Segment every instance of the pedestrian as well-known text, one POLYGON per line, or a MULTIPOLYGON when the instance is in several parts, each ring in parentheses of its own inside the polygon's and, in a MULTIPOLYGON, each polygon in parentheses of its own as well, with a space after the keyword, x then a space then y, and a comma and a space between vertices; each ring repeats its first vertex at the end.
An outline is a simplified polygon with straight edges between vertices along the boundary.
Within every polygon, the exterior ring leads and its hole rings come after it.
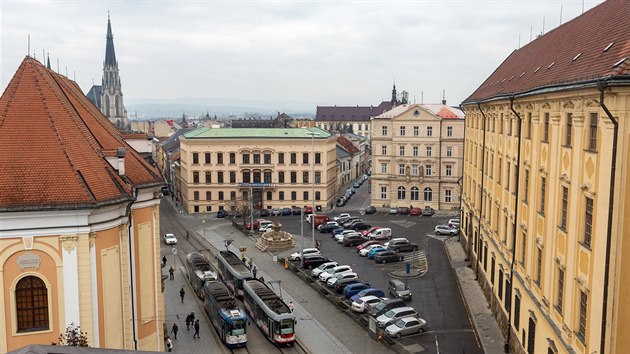
POLYGON ((190 326, 192 322, 190 314, 189 316, 188 314, 185 320, 186 326, 188 331, 190 328, 190 326))
POLYGON ((245 265, 246 262, 246 259, 244 255, 242 257, 242 261, 245 265))
POLYGON ((174 339, 177 340, 178 327, 176 323, 173 323, 172 330, 171 328, 171 333, 174 334, 174 339))
POLYGON ((261 275, 262 276, 258 279, 263 283, 265 283, 264 277, 261 275))
POLYGON ((171 339, 167 335, 166 340, 166 346, 168 350, 168 352, 172 352, 173 344, 171 339))
POLYGON ((250 258, 248 262, 248 266, 251 270, 252 269, 253 263, 252 258, 250 258))
POLYGON ((169 270, 170 278, 171 281, 174 280, 174 268, 171 266, 169 270))
POLYGON ((191 312, 190 315, 191 321, 191 325, 193 324, 195 320, 195 316, 194 312, 191 312))
POLYGON ((293 312, 294 308, 294 305, 292 301, 290 301, 288 305, 290 312, 293 312))
POLYGON ((257 272, 257 268, 255 265, 252 269, 252 273, 254 278, 256 278, 257 272))
POLYGON ((162 266, 165 266, 167 262, 167 260, 166 256, 163 256, 162 259, 162 266))
POLYGON ((183 303, 185 294, 185 291, 183 287, 180 290, 181 303, 183 303))
POLYGON ((197 338, 200 338, 199 331, 200 327, 199 322, 199 320, 197 319, 194 324, 195 333, 194 333, 193 337, 194 339, 196 335, 197 338))
POLYGON ((320 242, 318 241, 315 242, 315 246, 319 251, 320 247, 320 242))

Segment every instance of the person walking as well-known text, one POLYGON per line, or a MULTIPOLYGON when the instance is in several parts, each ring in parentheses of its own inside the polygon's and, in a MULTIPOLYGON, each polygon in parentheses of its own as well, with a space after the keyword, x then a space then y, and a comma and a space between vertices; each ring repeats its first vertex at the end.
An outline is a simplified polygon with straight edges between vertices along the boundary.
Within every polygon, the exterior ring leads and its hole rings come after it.
POLYGON ((190 331, 190 325, 192 324, 192 320, 190 315, 187 315, 186 319, 185 320, 186 326, 188 331, 189 329, 190 331))
POLYGON ((175 323, 174 322, 171 330, 171 332, 174 336, 174 339, 177 340, 178 327, 179 326, 175 323))
POLYGON ((251 270, 252 269, 253 263, 252 258, 250 258, 248 262, 248 266, 251 270))
POLYGON ((171 339, 167 335, 166 340, 166 346, 168 350, 168 352, 172 352, 173 344, 171 339))
POLYGON ((163 256, 162 259, 162 267, 166 265, 167 261, 167 260, 166 256, 163 256))
POLYGON ((252 273, 254 278, 256 279, 257 272, 257 268, 255 265, 252 269, 252 273))
POLYGON ((290 301, 288 305, 290 312, 293 312, 294 308, 294 305, 292 301, 290 301))
POLYGON ((185 302, 184 301, 185 291, 183 287, 180 290, 181 303, 185 302))
POLYGON ((200 338, 199 331, 200 327, 198 318, 196 321, 195 319, 194 328, 195 332, 193 336, 194 339, 196 335, 197 338, 200 338))
POLYGON ((169 270, 170 278, 171 281, 174 280, 174 268, 171 266, 169 270))
POLYGON ((193 324, 195 320, 195 316, 194 312, 191 312, 190 315, 191 321, 191 325, 193 324))

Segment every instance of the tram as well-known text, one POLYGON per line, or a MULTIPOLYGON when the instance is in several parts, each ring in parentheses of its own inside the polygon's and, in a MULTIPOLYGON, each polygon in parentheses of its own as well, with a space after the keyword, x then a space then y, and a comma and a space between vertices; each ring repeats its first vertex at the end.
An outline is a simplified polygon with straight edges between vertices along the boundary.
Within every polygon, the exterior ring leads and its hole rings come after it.
POLYGON ((243 281, 245 280, 254 279, 253 275, 250 270, 237 255, 230 251, 220 251, 218 257, 218 268, 221 279, 225 282, 232 292, 240 297, 243 297, 243 281))
POLYGON ((213 271, 213 268, 207 259, 201 254, 197 252, 192 252, 187 254, 186 259, 186 266, 187 276, 190 283, 198 297, 202 299, 204 298, 204 284, 209 281, 214 281, 218 280, 216 271, 213 271))
POLYGON ((245 346, 247 342, 247 319, 245 311, 236 304, 235 298, 224 283, 217 281, 210 281, 205 283, 204 288, 204 308, 212 324, 222 341, 229 348, 245 346))
POLYGON ((281 298, 270 289, 263 282, 256 280, 247 280, 243 282, 244 294, 243 303, 251 318, 271 342, 279 346, 284 345, 292 345, 295 341, 295 333, 294 329, 295 323, 295 316, 281 298))

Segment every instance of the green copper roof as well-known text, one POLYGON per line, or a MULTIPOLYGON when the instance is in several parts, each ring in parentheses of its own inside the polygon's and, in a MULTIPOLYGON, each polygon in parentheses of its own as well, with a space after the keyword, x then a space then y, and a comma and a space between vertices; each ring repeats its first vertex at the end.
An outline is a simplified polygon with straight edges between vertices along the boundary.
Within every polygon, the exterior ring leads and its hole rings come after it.
POLYGON ((311 138, 310 132, 316 133, 315 139, 324 139, 329 138, 331 134, 319 128, 200 128, 184 134, 184 137, 189 139, 220 138, 249 138, 290 139, 302 139, 311 138))

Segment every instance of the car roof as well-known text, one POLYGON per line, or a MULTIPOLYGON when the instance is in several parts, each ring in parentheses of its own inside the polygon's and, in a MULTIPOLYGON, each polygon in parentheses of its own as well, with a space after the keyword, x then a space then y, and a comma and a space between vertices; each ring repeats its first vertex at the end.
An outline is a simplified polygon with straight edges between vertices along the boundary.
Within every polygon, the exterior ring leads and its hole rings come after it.
POLYGON ((171 233, 166 233, 165 236, 168 237, 175 237, 175 235, 171 233))
POLYGON ((409 241, 405 238, 394 238, 390 240, 390 242, 399 241, 409 241))
POLYGON ((400 307, 392 309, 390 309, 397 313, 399 312, 411 310, 415 311, 416 310, 412 307, 407 306, 405 307, 400 307))

